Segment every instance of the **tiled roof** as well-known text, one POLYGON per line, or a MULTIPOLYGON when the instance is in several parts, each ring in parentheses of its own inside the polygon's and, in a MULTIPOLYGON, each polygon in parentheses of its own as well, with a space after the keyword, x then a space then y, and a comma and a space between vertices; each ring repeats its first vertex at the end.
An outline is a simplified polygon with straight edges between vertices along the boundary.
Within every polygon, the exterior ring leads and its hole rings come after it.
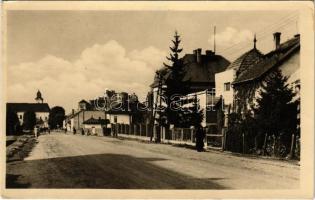
POLYGON ((218 73, 224 71, 230 63, 230 62, 223 57, 219 55, 215 55, 211 56, 203 55, 201 57, 201 62, 199 63, 195 62, 195 55, 193 54, 187 54, 183 57, 185 66, 184 68, 185 74, 183 81, 187 81, 189 80, 192 82, 214 82, 215 80, 215 73, 218 73))
POLYGON ((254 65, 253 65, 247 69, 237 77, 233 83, 234 84, 239 84, 245 82, 254 80, 261 77, 263 75, 274 67, 280 65, 295 53, 299 51, 300 47, 300 38, 298 37, 294 37, 294 38, 283 43, 280 46, 277 50, 272 51, 264 56, 264 58, 254 65))
POLYGON ((96 119, 92 117, 91 118, 83 122, 83 124, 103 124, 101 125, 105 124, 109 124, 110 123, 108 119, 96 119))
MULTIPOLYGON (((228 60, 223 57, 219 55, 201 55, 201 62, 199 63, 196 62, 196 55, 194 54, 187 54, 182 58, 183 60, 184 65, 185 63, 184 71, 185 75, 184 76, 183 81, 188 81, 189 79, 191 83, 200 83, 204 82, 207 83, 216 81, 214 79, 215 73, 218 73, 224 71, 230 63, 228 60)), ((163 67, 158 71, 162 74, 163 78, 163 79, 167 79, 170 74, 170 70, 165 67, 163 67)), ((154 81, 150 86, 150 87, 154 87, 158 86, 158 78, 155 74, 154 81)))
POLYGON ((28 111, 39 112, 49 112, 50 110, 50 109, 47 103, 7 103, 7 110, 11 110, 13 112, 24 112, 28 111))
POLYGON ((237 73, 236 73, 237 75, 248 69, 250 67, 258 62, 262 59, 263 55, 260 51, 255 48, 254 48, 249 51, 245 53, 229 65, 227 69, 235 69, 237 73))

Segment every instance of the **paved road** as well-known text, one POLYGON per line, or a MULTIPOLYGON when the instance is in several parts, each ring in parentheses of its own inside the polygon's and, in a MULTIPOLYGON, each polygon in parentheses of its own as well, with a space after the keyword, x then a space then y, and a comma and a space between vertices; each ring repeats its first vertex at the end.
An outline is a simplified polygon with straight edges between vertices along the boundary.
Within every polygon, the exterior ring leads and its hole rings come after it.
POLYGON ((52 134, 39 136, 39 141, 29 156, 23 161, 18 161, 7 163, 7 187, 48 188, 80 188, 149 189, 261 189, 298 188, 299 182, 299 166, 287 162, 263 159, 240 157, 218 152, 205 152, 199 153, 193 150, 162 144, 150 144, 136 141, 124 140, 107 137, 72 135, 61 133, 52 133, 52 134))

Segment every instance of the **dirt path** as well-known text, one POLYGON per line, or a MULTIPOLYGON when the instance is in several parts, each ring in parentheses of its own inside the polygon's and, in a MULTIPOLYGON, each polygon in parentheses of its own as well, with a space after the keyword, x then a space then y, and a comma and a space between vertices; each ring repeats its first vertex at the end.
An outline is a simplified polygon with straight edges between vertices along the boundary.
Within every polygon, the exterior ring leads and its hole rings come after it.
POLYGON ((280 189, 297 188, 299 184, 299 166, 287 162, 240 157, 214 152, 205 152, 199 153, 190 149, 180 148, 162 144, 150 144, 126 140, 120 140, 115 138, 72 135, 61 133, 53 133, 49 135, 43 135, 39 137, 39 142, 28 157, 23 161, 7 163, 7 187, 56 188, 94 188, 165 189, 280 189))

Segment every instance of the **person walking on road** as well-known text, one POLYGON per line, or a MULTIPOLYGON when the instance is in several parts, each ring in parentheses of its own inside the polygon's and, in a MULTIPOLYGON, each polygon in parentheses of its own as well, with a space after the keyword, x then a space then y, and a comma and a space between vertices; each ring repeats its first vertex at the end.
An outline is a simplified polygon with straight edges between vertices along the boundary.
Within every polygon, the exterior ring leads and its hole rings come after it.
POLYGON ((36 125, 34 128, 34 133, 36 139, 38 136, 38 129, 36 125))
POLYGON ((200 152, 204 151, 204 142, 205 134, 203 128, 201 126, 197 126, 196 129, 196 149, 199 153, 200 152))

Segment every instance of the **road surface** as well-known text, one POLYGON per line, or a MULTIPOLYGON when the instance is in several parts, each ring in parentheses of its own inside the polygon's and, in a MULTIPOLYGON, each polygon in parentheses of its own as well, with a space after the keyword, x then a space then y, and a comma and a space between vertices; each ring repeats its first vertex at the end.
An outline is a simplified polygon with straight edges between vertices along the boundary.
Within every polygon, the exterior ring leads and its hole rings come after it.
POLYGON ((30 188, 93 188, 116 189, 286 189, 299 187, 299 166, 295 164, 276 160, 242 157, 220 152, 197 152, 191 149, 162 144, 153 144, 135 141, 104 137, 73 135, 61 133, 53 133, 49 135, 42 135, 38 138, 38 142, 28 157, 23 161, 7 162, 7 187, 30 188))

